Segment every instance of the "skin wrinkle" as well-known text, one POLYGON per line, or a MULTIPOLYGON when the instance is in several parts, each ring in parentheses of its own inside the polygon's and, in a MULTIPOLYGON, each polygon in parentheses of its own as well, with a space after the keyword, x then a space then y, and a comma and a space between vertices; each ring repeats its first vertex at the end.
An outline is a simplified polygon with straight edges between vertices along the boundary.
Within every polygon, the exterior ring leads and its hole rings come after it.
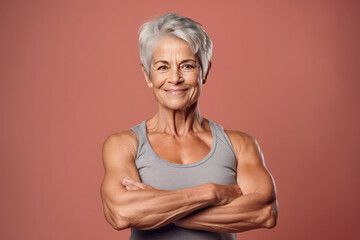
POLYGON ((139 44, 140 58, 149 76, 151 56, 154 47, 161 39, 170 35, 186 41, 190 47, 194 55, 202 61, 205 63, 200 65, 204 68, 207 73, 208 71, 208 65, 211 61, 212 51, 212 42, 206 32, 203 28, 202 25, 190 19, 178 19, 182 16, 175 16, 178 14, 171 14, 162 15, 162 17, 150 22, 144 23, 140 28, 139 44))
MULTIPOLYGON (((201 83, 200 72, 198 71, 192 76, 188 76, 186 79, 178 77, 179 73, 177 66, 184 60, 189 59, 195 60, 192 52, 188 45, 185 41, 172 37, 165 37, 159 43, 154 50, 151 64, 153 67, 154 62, 161 61, 166 61, 173 64, 171 64, 173 70, 169 76, 164 78, 160 77, 153 71, 150 72, 151 80, 147 79, 147 75, 144 76, 147 80, 148 86, 153 89, 154 95, 158 103, 166 108, 174 109, 170 106, 166 106, 169 104, 167 100, 171 101, 175 101, 175 100, 167 96, 164 90, 169 85, 179 86, 180 85, 185 88, 189 88, 185 94, 189 95, 181 105, 185 107, 185 106, 189 106, 182 111, 186 114, 187 110, 192 104, 196 102, 200 94, 201 88, 201 83)), ((176 130, 172 130, 173 134, 182 133, 176 130)), ((175 107, 175 109, 182 109, 179 107, 175 107)))
MULTIPOLYGON (((187 62, 192 61, 196 63, 196 60, 192 59, 185 59, 181 61, 180 64, 187 62)), ((164 60, 159 60, 155 62, 154 63, 155 66, 157 63, 162 63, 169 64, 170 65, 168 61, 164 60)))

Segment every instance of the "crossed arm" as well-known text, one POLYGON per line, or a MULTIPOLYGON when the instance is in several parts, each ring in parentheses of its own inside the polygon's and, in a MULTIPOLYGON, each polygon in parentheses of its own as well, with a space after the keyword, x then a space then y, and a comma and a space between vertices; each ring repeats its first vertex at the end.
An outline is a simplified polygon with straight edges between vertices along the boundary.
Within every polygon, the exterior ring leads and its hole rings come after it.
POLYGON ((238 184, 230 185, 222 185, 209 183, 194 187, 175 191, 167 191, 154 189, 150 186, 141 182, 134 161, 136 154, 136 136, 130 131, 111 136, 105 141, 103 149, 103 158, 105 170, 105 176, 101 188, 101 194, 104 208, 105 218, 115 229, 119 230, 131 227, 144 230, 158 228, 171 222, 182 227, 201 230, 219 232, 239 232, 257 228, 271 228, 276 225, 277 213, 277 206, 274 182, 264 163, 261 151, 255 139, 243 133, 232 131, 226 131, 233 145, 238 161, 237 175, 238 184))

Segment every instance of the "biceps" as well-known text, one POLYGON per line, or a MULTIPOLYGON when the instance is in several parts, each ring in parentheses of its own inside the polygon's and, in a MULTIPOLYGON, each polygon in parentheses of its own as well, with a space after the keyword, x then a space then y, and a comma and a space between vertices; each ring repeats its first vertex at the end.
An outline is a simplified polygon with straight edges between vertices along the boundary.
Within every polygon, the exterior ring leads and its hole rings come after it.
POLYGON ((275 196, 275 187, 273 179, 271 175, 267 169, 261 164, 255 164, 257 165, 244 166, 238 170, 238 184, 244 195, 249 194, 261 194, 266 202, 274 200, 275 196))

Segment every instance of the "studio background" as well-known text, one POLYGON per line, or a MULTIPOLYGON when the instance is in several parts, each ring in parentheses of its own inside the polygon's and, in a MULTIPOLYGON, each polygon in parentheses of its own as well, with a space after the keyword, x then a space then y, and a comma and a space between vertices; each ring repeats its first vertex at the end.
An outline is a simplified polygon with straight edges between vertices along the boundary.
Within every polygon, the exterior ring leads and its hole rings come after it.
POLYGON ((307 239, 359 239, 360 177, 359 171, 360 115, 359 107, 360 1, 341 0, 335 1, 306 0, 212 1, 98 1, 0 0, 0 128, 1 132, 0 145, 1 152, 0 173, 0 238, 6 240, 129 239, 130 230, 117 232, 105 221, 100 195, 100 186, 104 172, 101 155, 103 141, 113 133, 130 128, 151 117, 157 110, 156 102, 141 73, 137 42, 138 30, 142 23, 167 12, 174 12, 191 18, 201 23, 214 42, 213 65, 199 101, 200 114, 227 128, 247 132, 257 139, 262 149, 266 163, 276 182, 279 207, 278 225, 273 230, 261 229, 238 234, 238 239, 298 240, 307 239))

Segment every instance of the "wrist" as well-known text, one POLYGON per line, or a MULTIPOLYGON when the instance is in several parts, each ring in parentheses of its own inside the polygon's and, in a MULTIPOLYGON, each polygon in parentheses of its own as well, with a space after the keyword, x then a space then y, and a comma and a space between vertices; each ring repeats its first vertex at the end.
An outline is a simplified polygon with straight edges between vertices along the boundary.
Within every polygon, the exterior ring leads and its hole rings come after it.
POLYGON ((216 205, 220 202, 221 198, 219 193, 219 189, 218 184, 212 183, 206 183, 205 185, 204 183, 206 194, 206 201, 208 201, 209 205, 216 205))
POLYGON ((230 203, 231 202, 236 198, 242 195, 242 193, 238 185, 237 184, 229 185, 213 184, 214 194, 215 196, 214 203, 215 201, 214 205, 225 205, 230 203))
POLYGON ((223 199, 221 191, 222 191, 221 185, 213 183, 207 183, 209 190, 208 190, 210 194, 210 199, 211 205, 221 205, 222 199, 223 199))

